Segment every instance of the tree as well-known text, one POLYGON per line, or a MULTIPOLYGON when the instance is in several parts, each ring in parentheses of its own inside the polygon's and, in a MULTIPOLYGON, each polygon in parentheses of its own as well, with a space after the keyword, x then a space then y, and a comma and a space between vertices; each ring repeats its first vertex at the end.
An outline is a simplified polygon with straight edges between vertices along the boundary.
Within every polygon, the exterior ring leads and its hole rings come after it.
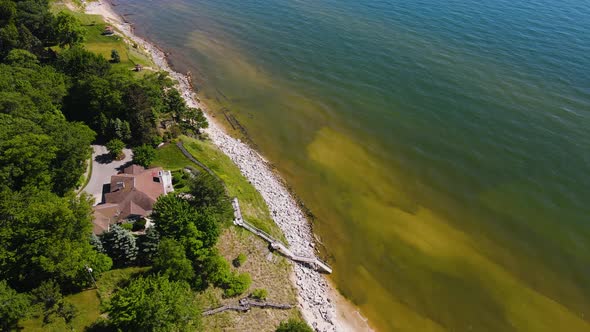
POLYGON ((186 200, 176 195, 171 194, 159 197, 153 208, 152 218, 154 219, 155 226, 161 236, 173 238, 178 241, 184 246, 188 258, 194 261, 197 260, 201 261, 210 254, 210 249, 215 245, 220 233, 218 222, 211 214, 200 213, 186 200))
POLYGON ((19 67, 32 68, 37 68, 39 65, 38 57, 28 51, 21 49, 14 49, 8 54, 4 60, 4 62, 13 66, 19 67))
POLYGON ((112 259, 114 265, 117 267, 129 266, 135 263, 137 257, 138 251, 135 238, 131 232, 117 225, 112 225, 109 231, 105 233, 100 237, 104 248, 109 257, 112 259))
POLYGON ((105 254, 106 252, 99 237, 95 234, 93 233, 90 238, 90 242, 92 246, 97 252, 105 254))
POLYGON ((30 308, 30 302, 28 297, 24 294, 20 294, 10 287, 5 280, 0 280, 0 331, 10 331, 16 328, 18 321, 28 315, 30 308))
POLYGON ((0 27, 6 26, 7 25, 13 21, 16 14, 16 6, 14 2, 6 0, 2 0, 1 2, 0 0, 0 27))
POLYGON ((81 123, 70 123, 61 118, 53 122, 47 122, 45 128, 52 133, 53 144, 57 147, 56 157, 52 163, 53 183, 53 191, 61 195, 76 187, 80 178, 86 170, 88 161, 92 154, 92 149, 90 145, 95 139, 95 133, 87 126, 81 123))
POLYGON ((65 290, 71 291, 90 285, 91 281, 85 268, 86 264, 94 269, 95 276, 111 268, 112 262, 108 257, 95 251, 89 242, 89 238, 92 231, 92 212, 89 195, 76 196, 73 192, 61 197, 49 192, 29 189, 17 193, 6 189, 0 191, 0 263, 0 279, 5 279, 18 290, 26 291, 37 287, 45 280, 53 279, 65 290))
POLYGON ((290 319, 286 322, 282 322, 276 330, 276 332, 313 332, 313 331, 306 323, 299 320, 294 319, 290 319))
POLYGON ((153 265, 154 271, 159 272, 161 275, 166 276, 171 280, 178 281, 190 281, 195 275, 191 261, 186 258, 186 253, 184 248, 178 241, 171 239, 163 239, 160 243, 158 249, 158 253, 154 260, 153 265))
POLYGON ((71 321, 77 316, 78 312, 76 308, 70 303, 65 300, 57 283, 53 280, 49 280, 44 282, 37 288, 31 292, 34 300, 34 303, 38 305, 43 313, 43 323, 46 324, 52 323, 57 318, 62 318, 67 325, 70 325, 71 321))
POLYGON ((144 235, 140 235, 137 240, 138 246, 138 264, 143 265, 150 265, 153 263, 153 259, 156 257, 160 240, 159 234, 154 227, 149 227, 144 235))
MULTIPOLYGON (((88 51, 78 46, 76 46, 59 53, 56 67, 62 72, 77 79, 93 76, 103 77, 107 75, 111 67, 110 63, 102 56, 88 51)), ((83 96, 82 91, 76 91, 76 94, 79 94, 83 96)))
POLYGON ((115 49, 114 48, 111 52, 111 62, 114 63, 120 63, 121 59, 120 58, 119 52, 115 49))
POLYGON ((155 149, 151 146, 147 144, 142 145, 137 147, 133 149, 133 163, 140 165, 144 167, 148 168, 155 157, 155 149))
POLYGON ((43 282, 42 282, 40 286, 33 290, 31 293, 33 297, 33 302, 38 308, 39 306, 43 314, 43 321, 45 325, 52 322, 60 304, 63 300, 63 296, 60 289, 59 285, 53 280, 48 280, 43 282))
POLYGON ((106 143, 106 147, 110 155, 115 159, 120 160, 123 153, 123 149, 125 148, 125 143, 119 139, 115 138, 106 143))
POLYGON ((176 331, 199 330, 201 322, 200 318, 201 314, 198 306, 195 302, 194 295, 187 283, 171 281, 167 278, 162 276, 151 276, 146 278, 140 277, 131 281, 129 285, 117 292, 113 297, 107 310, 111 323, 117 328, 124 331, 176 331))
POLYGON ((0 143, 0 179, 3 184, 14 190, 19 190, 28 186, 32 187, 49 188, 52 182, 52 173, 50 167, 51 162, 56 156, 57 148, 53 145, 50 137, 44 134, 30 133, 23 133, 23 134, 4 139, 0 143))
POLYGON ((109 131, 108 136, 114 137, 124 141, 128 141, 131 137, 131 130, 128 122, 117 118, 115 119, 109 119, 107 127, 109 131))
POLYGON ((183 131, 188 134, 199 134, 201 129, 208 127, 208 122, 203 112, 200 108, 189 108, 184 112, 182 116, 179 120, 180 125, 183 131))
POLYGON ((231 220, 233 216, 233 210, 230 199, 227 194, 223 182, 220 180, 205 172, 201 172, 188 179, 189 192, 192 194, 191 204, 201 211, 208 210, 208 213, 215 213, 220 220, 231 220))
POLYGON ((79 20, 71 14, 63 11, 57 14, 55 22, 55 29, 56 39, 60 47, 68 46, 70 48, 73 46, 80 44, 84 41, 85 34, 85 30, 83 29, 79 20))
POLYGON ((55 21, 53 15, 49 10, 48 1, 16 1, 17 9, 17 14, 15 17, 15 24, 18 26, 25 26, 34 36, 40 40, 42 44, 53 45, 55 41, 54 40, 55 21))

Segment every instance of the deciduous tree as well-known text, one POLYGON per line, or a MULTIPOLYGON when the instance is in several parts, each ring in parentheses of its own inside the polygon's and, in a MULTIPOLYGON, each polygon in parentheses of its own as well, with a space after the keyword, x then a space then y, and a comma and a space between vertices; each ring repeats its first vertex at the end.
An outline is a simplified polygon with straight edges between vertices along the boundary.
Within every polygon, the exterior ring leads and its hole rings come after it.
POLYGON ((171 280, 178 281, 189 281, 193 279, 195 275, 192 265, 192 262, 186 258, 186 253, 184 248, 180 243, 172 239, 166 238, 159 242, 158 253, 153 262, 153 267, 154 271, 159 272, 161 275, 166 276, 171 280))
POLYGON ((119 159, 123 153, 123 149, 125 148, 125 143, 119 139, 115 138, 106 143, 106 147, 110 155, 115 159, 119 159))
POLYGON ((89 285, 91 281, 85 268, 87 264, 94 269, 95 276, 111 268, 112 262, 108 257, 95 251, 89 242, 92 227, 90 198, 85 195, 77 196, 72 193, 62 197, 46 191, 36 191, 32 189, 22 192, 15 192, 4 189, 0 193, 0 264, 0 279, 6 279, 19 290, 29 290, 38 286, 45 280, 54 279, 64 290, 74 290, 89 285))
POLYGON ((5 280, 0 280, 0 330, 4 332, 14 330, 19 320, 26 317, 29 313, 30 307, 30 302, 28 296, 17 292, 9 286, 5 280))
POLYGON ((108 309, 109 319, 115 327, 124 331, 179 331, 198 330, 201 324, 199 307, 190 288, 187 283, 170 281, 164 276, 152 276, 146 278, 140 277, 131 281, 129 285, 119 291, 113 296, 108 309))
POLYGON ((85 38, 85 30, 83 29, 79 20, 71 14, 61 11, 63 12, 58 13, 55 20, 55 32, 56 38, 58 45, 62 47, 66 46, 71 47, 79 44, 83 42, 85 38))
POLYGON ((147 144, 144 144, 133 149, 133 163, 140 165, 144 167, 148 168, 155 157, 155 150, 152 146, 147 144))

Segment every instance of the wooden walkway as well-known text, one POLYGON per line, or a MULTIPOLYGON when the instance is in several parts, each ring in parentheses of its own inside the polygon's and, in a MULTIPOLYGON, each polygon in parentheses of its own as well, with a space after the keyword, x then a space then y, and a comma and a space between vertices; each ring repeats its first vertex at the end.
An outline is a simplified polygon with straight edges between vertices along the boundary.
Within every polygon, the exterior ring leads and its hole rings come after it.
POLYGON ((330 274, 332 272, 332 268, 326 263, 315 257, 307 257, 296 255, 286 246, 281 242, 275 239, 270 235, 254 226, 243 219, 239 205, 238 199, 234 198, 232 202, 234 210, 234 224, 242 227, 257 235, 267 241, 273 249, 278 251, 283 255, 292 260, 309 265, 316 270, 330 274))
POLYGON ((217 175, 210 169, 205 165, 196 159, 188 152, 184 146, 182 141, 178 141, 176 144, 177 146, 184 155, 190 160, 199 166, 206 171, 211 175, 219 179, 217 175))

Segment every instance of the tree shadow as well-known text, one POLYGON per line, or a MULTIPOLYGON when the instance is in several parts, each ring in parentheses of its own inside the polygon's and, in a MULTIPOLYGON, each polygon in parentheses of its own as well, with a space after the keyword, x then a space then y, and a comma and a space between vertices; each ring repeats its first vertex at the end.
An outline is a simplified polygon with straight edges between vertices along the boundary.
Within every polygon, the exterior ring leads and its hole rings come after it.
POLYGON ((114 160, 110 153, 104 153, 106 154, 97 155, 94 160, 100 164, 107 164, 111 163, 114 160))
POLYGON ((132 165, 133 165, 133 161, 129 161, 124 164, 116 168, 117 171, 121 172, 126 168, 132 165))

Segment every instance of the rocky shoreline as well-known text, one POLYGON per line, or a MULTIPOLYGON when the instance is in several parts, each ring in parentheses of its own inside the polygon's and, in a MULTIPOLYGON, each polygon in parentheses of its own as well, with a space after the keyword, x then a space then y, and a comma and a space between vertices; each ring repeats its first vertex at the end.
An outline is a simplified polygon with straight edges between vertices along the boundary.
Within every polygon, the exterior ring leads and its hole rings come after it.
MULTIPOLYGON (((211 141, 221 149, 239 168, 243 174, 261 194, 269 208, 272 217, 284 233, 290 248, 294 253, 304 256, 315 256, 313 235, 310 225, 304 214, 295 200, 281 180, 275 173, 270 166, 257 152, 241 141, 230 136, 221 129, 207 113, 207 108, 198 99, 191 86, 189 77, 173 70, 167 61, 165 52, 149 42, 135 35, 132 27, 113 11, 107 1, 102 0, 86 4, 86 12, 103 16, 105 20, 114 26, 130 40, 148 52, 159 69, 166 71, 174 79, 179 82, 177 88, 190 107, 197 107, 203 109, 209 121, 210 125, 206 131, 211 141)), ((304 318, 313 327, 318 331, 341 331, 356 330, 337 313, 336 300, 330 295, 335 293, 325 277, 319 273, 307 267, 297 264, 293 264, 294 270, 293 280, 298 292, 299 305, 304 318)))

